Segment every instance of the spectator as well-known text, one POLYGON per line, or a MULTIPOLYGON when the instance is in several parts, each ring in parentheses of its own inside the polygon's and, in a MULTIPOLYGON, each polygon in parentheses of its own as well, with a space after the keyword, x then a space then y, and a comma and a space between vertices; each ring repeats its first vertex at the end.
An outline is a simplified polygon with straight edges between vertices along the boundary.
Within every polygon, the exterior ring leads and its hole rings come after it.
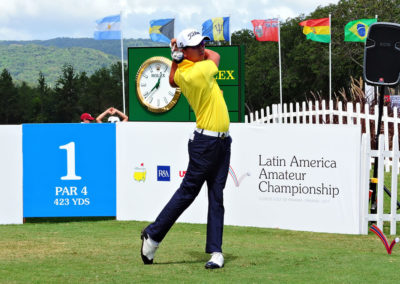
POLYGON ((128 116, 124 114, 124 113, 113 107, 111 107, 107 109, 96 118, 96 122, 101 123, 102 123, 105 116, 110 115, 108 119, 108 122, 112 122, 113 123, 121 121, 124 122, 128 121, 128 116))
POLYGON ((95 118, 93 117, 88 113, 83 113, 81 116, 81 123, 91 123, 95 118))

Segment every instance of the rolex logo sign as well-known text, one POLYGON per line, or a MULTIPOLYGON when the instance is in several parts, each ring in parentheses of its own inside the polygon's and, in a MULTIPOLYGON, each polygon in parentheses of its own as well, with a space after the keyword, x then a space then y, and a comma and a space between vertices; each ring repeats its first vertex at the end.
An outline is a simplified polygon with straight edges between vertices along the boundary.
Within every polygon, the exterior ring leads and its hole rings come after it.
POLYGON ((235 74, 234 76, 235 70, 219 70, 216 76, 216 79, 219 80, 235 80, 235 74))

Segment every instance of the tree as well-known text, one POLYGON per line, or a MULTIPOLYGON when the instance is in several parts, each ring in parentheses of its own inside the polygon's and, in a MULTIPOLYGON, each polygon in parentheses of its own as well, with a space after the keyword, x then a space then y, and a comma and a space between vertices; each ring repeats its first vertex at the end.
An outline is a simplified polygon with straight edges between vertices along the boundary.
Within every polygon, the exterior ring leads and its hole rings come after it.
POLYGON ((54 111, 55 109, 54 117, 52 122, 80 122, 80 108, 78 102, 81 95, 81 81, 78 74, 75 73, 74 68, 70 65, 67 64, 62 67, 62 74, 57 81, 55 89, 55 100, 54 111))
POLYGON ((52 122, 55 115, 55 111, 54 107, 56 103, 54 93, 52 89, 47 86, 46 80, 42 72, 39 72, 38 84, 35 90, 36 96, 34 99, 35 102, 38 106, 37 116, 36 117, 35 122, 52 122))
MULTIPOLYGON (((112 106, 121 110, 123 106, 122 96, 121 67, 121 63, 119 62, 112 65, 108 68, 102 68, 98 70, 88 79, 85 94, 80 99, 80 103, 85 111, 97 115, 101 113, 106 109, 112 106)), ((125 93, 128 94, 127 85, 125 85, 125 93)), ((125 78, 126 76, 126 67, 125 70, 125 78)))
MULTIPOLYGON (((331 30, 332 40, 332 92, 334 96, 340 89, 349 90, 352 78, 360 78, 363 74, 363 63, 364 45, 360 43, 344 42, 344 27, 350 21, 363 18, 374 18, 377 14, 379 21, 400 22, 400 6, 398 1, 388 0, 340 0, 337 5, 332 4, 324 7, 318 7, 309 16, 301 15, 281 23, 282 84, 283 90, 283 101, 286 103, 302 101, 311 96, 311 93, 317 94, 323 99, 329 99, 329 44, 306 40, 299 23, 307 19, 315 19, 328 17, 330 12, 332 16, 331 30)), ((258 110, 274 103, 279 103, 278 47, 276 43, 256 41, 251 31, 247 30, 241 30, 232 34, 232 43, 245 45, 245 56, 246 106, 252 111, 258 110)))
POLYGON ((20 123, 20 117, 18 111, 18 96, 17 89, 14 85, 11 75, 7 69, 3 69, 3 70, 0 76, 0 106, 1 104, 0 113, 0 124, 15 124, 20 123))

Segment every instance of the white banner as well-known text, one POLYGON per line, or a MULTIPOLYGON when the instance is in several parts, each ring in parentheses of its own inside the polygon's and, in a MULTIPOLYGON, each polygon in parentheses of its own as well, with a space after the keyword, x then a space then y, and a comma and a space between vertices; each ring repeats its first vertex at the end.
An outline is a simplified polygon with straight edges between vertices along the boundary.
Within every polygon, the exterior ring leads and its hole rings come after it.
MULTIPOLYGON (((359 196, 360 162, 360 126, 336 125, 302 125, 274 124, 257 126, 246 124, 231 124, 231 134, 233 139, 231 165, 224 196, 225 200, 225 224, 322 232, 360 234, 359 196)), ((117 123, 117 220, 134 220, 153 221, 181 183, 188 162, 187 141, 195 126, 194 123, 133 123, 117 123)), ((203 189, 195 201, 183 214, 178 221, 194 223, 206 223, 207 209, 207 191, 203 189)))
POLYGON ((0 194, 0 224, 23 224, 22 175, 22 125, 2 125, 0 128, 0 194))
POLYGON ((225 224, 323 232, 360 234, 360 218, 359 214, 360 198, 360 130, 359 126, 337 125, 314 125, 270 124, 272 125, 233 128, 234 146, 232 150, 231 167, 235 172, 237 183, 233 185, 231 176, 228 180, 225 196, 225 203, 226 213, 225 224))
MULTIPOLYGON (((168 123, 134 122, 130 123, 117 123, 117 220, 130 220, 153 221, 178 188, 182 180, 188 164, 188 154, 187 145, 189 137, 195 127, 195 123, 168 123), (169 181, 165 177, 169 175, 169 181)), ((184 213, 178 221, 194 223, 205 223, 207 219, 207 197, 203 188, 199 195, 190 207, 184 213)))

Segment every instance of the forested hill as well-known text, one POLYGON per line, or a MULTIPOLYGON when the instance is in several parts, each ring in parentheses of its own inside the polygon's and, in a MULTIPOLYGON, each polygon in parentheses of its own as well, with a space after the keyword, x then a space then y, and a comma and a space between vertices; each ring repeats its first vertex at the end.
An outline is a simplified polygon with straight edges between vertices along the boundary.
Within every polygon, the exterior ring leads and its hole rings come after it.
MULTIPOLYGON (((79 47, 95 49, 114 56, 121 57, 121 51, 120 40, 95 40, 92 38, 54 38, 56 39, 44 40, 20 41, 0 41, 0 45, 11 45, 9 44, 27 45, 32 44, 44 46, 49 46, 61 48, 79 47)), ((124 39, 123 43, 124 47, 124 58, 127 58, 127 48, 130 47, 153 46, 165 46, 166 44, 151 41, 150 39, 124 39)))
MULTIPOLYGON (((15 81, 23 81, 35 85, 39 76, 39 72, 42 72, 49 85, 53 87, 60 74, 62 66, 66 64, 72 65, 77 72, 85 72, 90 75, 95 71, 103 67, 107 67, 111 64, 120 60, 121 52, 120 40, 96 40, 89 38, 58 38, 44 41, 37 40, 31 41, 0 41, 0 70, 7 69, 15 81)), ((124 60, 127 60, 126 52, 128 47, 143 46, 160 46, 164 44, 153 42, 148 39, 124 39, 124 60)))

